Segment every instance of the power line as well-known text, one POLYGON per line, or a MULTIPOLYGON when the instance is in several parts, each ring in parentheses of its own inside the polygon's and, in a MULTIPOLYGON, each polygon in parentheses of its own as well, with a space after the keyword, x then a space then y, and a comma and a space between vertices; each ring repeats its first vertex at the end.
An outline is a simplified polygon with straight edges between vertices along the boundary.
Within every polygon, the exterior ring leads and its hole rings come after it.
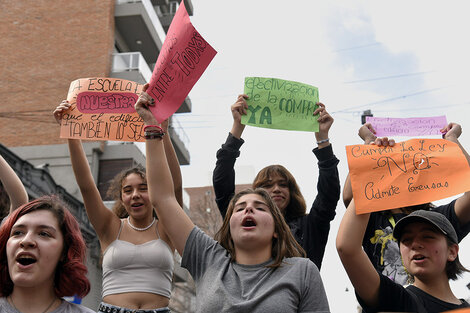
POLYGON ((403 95, 386 99, 361 105, 355 106, 340 110, 332 112, 330 112, 330 114, 341 113, 350 113, 351 110, 358 111, 356 110, 363 107, 372 106, 388 102, 414 96, 421 95, 427 93, 432 92, 446 88, 447 87, 437 87, 439 88, 434 88, 416 92, 403 95))
POLYGON ((391 79, 405 77, 420 75, 436 72, 434 71, 426 71, 424 72, 419 72, 403 74, 395 75, 380 77, 373 78, 367 79, 356 80, 350 81, 346 81, 342 83, 346 84, 350 84, 366 82, 374 81, 391 79))
POLYGON ((454 107, 462 106, 470 104, 470 101, 468 101, 463 103, 457 104, 442 105, 430 106, 425 106, 420 108, 418 107, 419 108, 402 109, 390 110, 392 109, 382 110, 374 110, 374 112, 388 112, 407 111, 419 111, 433 109, 437 108, 438 109, 454 107))

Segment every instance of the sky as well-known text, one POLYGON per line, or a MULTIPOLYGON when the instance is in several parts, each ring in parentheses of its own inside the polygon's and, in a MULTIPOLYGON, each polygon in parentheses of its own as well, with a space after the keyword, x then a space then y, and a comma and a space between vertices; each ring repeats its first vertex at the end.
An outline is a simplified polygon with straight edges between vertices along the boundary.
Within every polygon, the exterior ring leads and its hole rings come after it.
MULTIPOLYGON (((188 137, 191 165, 182 166, 184 187, 210 186, 216 151, 224 141, 232 124, 230 106, 243 91, 244 78, 248 76, 273 77, 300 82, 318 87, 320 99, 335 120, 329 135, 336 156, 340 159, 339 170, 342 185, 348 172, 345 146, 362 143, 356 133, 361 125, 361 113, 369 108, 376 117, 421 117, 445 115, 447 120, 462 124, 463 132, 460 140, 464 147, 470 147, 470 134, 465 132, 470 121, 470 98, 467 93, 470 71, 468 31, 470 24, 467 14, 469 5, 464 1, 345 1, 296 0, 289 1, 247 0, 228 1, 192 0, 194 11, 191 21, 198 31, 218 52, 210 65, 189 94, 192 104, 192 112, 178 115, 178 121, 188 137)), ((294 175, 308 203, 312 203, 316 194, 318 171, 317 162, 311 150, 316 146, 314 134, 306 132, 273 130, 251 127, 246 127, 242 138, 246 139, 236 164, 237 183, 250 183, 260 169, 271 164, 282 164, 294 175)), ((340 199, 331 229, 321 273, 332 313, 356 312, 356 302, 353 290, 336 253, 335 238, 345 208, 340 199)), ((465 287, 470 281, 470 275, 451 284, 457 296, 469 299, 470 291, 465 287)), ((462 263, 470 268, 470 239, 463 239, 460 252, 462 263)), ((409 139, 396 137, 397 142, 409 139)))

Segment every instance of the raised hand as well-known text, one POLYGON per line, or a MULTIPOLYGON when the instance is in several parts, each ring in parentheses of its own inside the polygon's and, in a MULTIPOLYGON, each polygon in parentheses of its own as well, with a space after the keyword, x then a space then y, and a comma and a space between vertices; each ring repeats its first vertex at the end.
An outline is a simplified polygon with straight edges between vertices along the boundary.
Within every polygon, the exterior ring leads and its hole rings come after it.
POLYGON ((158 123, 156 119, 148 107, 156 105, 154 99, 145 91, 148 89, 149 85, 148 83, 143 86, 143 89, 134 107, 136 111, 143 120, 146 125, 157 125, 158 123))
POLYGON ((242 115, 246 115, 247 113, 248 106, 245 100, 249 98, 246 94, 242 94, 240 95, 239 95, 235 103, 231 106, 231 110, 233 119, 233 124, 231 132, 232 135, 237 138, 240 138, 242 134, 245 127, 246 126, 241 123, 241 119, 242 115))
POLYGON ((234 121, 241 124, 241 116, 247 114, 248 104, 247 106, 246 100, 249 97, 245 94, 242 94, 238 96, 237 100, 231 107, 232 116, 234 121))
POLYGON ((372 123, 365 123, 359 128, 358 135, 364 140, 364 144, 370 144, 387 147, 388 146, 394 146, 395 144, 395 140, 387 137, 383 137, 379 138, 375 136, 376 132, 371 124, 372 123))
POLYGON ((69 100, 63 100, 56 108, 53 112, 53 114, 58 124, 61 125, 61 124, 63 113, 67 111, 71 106, 71 104, 67 101, 69 100))
POLYGON ((377 137, 375 136, 376 132, 371 124, 372 123, 365 123, 359 128, 358 133, 359 137, 363 140, 365 144, 372 144, 375 140, 377 137))
POLYGON ((326 106, 322 103, 318 102, 317 104, 319 107, 315 110, 313 114, 318 116, 317 120, 319 124, 319 131, 315 133, 316 140, 319 145, 318 147, 321 148, 326 146, 329 145, 329 138, 328 136, 329 130, 334 121, 333 117, 326 111, 326 106))
POLYGON ((462 128, 460 124, 455 123, 451 122, 445 127, 440 130, 444 139, 451 140, 455 140, 459 138, 462 132, 462 128))
POLYGON ((318 102, 317 105, 320 107, 315 110, 313 114, 316 115, 318 114, 319 116, 317 120, 319 123, 319 133, 322 134, 326 134, 326 139, 328 136, 328 132, 330 128, 334 121, 333 117, 326 111, 326 106, 322 103, 318 102))

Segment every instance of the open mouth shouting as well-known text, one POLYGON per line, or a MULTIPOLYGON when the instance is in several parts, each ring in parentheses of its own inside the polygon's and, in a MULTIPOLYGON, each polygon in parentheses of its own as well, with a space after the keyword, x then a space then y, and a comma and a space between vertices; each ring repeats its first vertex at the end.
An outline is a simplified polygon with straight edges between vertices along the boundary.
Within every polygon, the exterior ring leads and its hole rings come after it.
POLYGON ((20 265, 20 268, 26 268, 31 265, 37 262, 37 260, 35 256, 29 253, 19 253, 16 258, 16 262, 20 265))
POLYGON ((242 227, 245 229, 253 229, 257 225, 255 220, 250 216, 246 216, 242 221, 242 227))

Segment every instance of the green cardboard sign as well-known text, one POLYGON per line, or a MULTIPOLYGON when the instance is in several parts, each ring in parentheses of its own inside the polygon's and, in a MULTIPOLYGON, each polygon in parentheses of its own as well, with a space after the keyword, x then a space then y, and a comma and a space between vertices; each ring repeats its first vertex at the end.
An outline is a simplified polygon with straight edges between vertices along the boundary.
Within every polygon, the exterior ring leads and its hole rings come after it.
POLYGON ((247 100, 248 107, 247 114, 242 116, 242 124, 265 128, 317 132, 319 131, 318 116, 314 116, 313 113, 318 107, 317 102, 319 101, 318 88, 302 83, 273 78, 253 77, 246 77, 244 84, 244 93, 250 97, 247 100))

